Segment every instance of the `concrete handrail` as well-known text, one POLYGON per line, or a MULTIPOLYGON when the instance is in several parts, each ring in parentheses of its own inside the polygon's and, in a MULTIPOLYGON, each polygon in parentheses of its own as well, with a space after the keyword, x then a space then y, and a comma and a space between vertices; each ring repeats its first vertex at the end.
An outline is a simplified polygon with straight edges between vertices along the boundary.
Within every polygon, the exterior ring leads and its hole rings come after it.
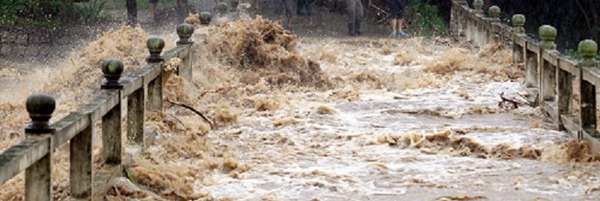
POLYGON ((25 199, 34 201, 47 200, 52 200, 52 182, 51 178, 52 164, 52 154, 55 148, 70 141, 70 173, 71 199, 76 200, 90 200, 102 197, 112 185, 111 181, 117 176, 121 175, 123 171, 122 160, 123 150, 122 128, 123 122, 127 123, 127 139, 135 145, 143 147, 145 142, 144 119, 147 111, 153 111, 162 108, 162 75, 165 59, 178 58, 182 60, 176 72, 185 79, 191 80, 192 74, 192 43, 190 39, 194 30, 193 26, 183 23, 176 28, 180 39, 177 42, 177 47, 160 56, 165 42, 157 37, 148 38, 147 45, 151 55, 146 59, 148 64, 144 67, 123 78, 120 77, 124 67, 119 59, 106 59, 102 65, 102 70, 107 81, 100 86, 103 90, 80 108, 54 123, 49 125, 49 120, 55 107, 55 100, 48 94, 34 94, 27 99, 26 106, 32 120, 31 124, 25 129, 26 139, 12 146, 0 154, 0 184, 4 183, 21 172, 25 170, 25 199), (96 123, 101 123, 102 129, 103 163, 102 168, 96 172, 92 167, 92 135, 95 131, 96 123), (126 120, 122 119, 121 113, 127 111, 126 120))
POLYGON ((556 35, 556 29, 548 25, 541 26, 538 31, 542 40, 538 42, 527 36, 524 30, 525 16, 518 14, 512 17, 513 27, 502 24, 496 18, 495 12, 499 12, 499 7, 491 6, 487 18, 481 8, 482 0, 475 0, 473 9, 468 6, 467 0, 453 0, 451 11, 451 35, 462 40, 471 41, 477 46, 482 47, 489 44, 501 43, 507 46, 512 46, 513 54, 513 63, 525 64, 526 70, 526 79, 524 84, 530 95, 530 102, 538 103, 542 110, 552 122, 553 126, 557 129, 566 131, 579 139, 587 140, 595 151, 600 151, 600 144, 598 140, 600 133, 597 129, 596 94, 596 86, 600 86, 600 71, 598 63, 594 58, 597 53, 597 44, 591 40, 584 40, 579 45, 579 52, 584 58, 578 61, 568 57, 556 50, 554 42, 556 35), (579 108, 575 108, 573 102, 576 96, 580 96, 579 108), (577 82, 580 87, 580 91, 573 91, 573 86, 577 82), (578 109, 579 113, 574 113, 578 109))

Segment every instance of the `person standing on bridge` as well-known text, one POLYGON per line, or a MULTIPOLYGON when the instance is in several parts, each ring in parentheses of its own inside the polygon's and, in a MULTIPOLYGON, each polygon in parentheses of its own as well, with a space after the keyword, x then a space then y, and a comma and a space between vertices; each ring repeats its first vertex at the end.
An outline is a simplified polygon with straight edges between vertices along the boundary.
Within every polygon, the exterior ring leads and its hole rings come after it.
POLYGON ((297 7, 296 11, 298 16, 304 16, 304 15, 308 16, 312 16, 311 6, 312 0, 297 0, 297 7), (301 9, 305 8, 306 12, 306 13, 301 11, 303 10, 301 9))
POLYGON ((348 15, 348 33, 350 36, 361 35, 362 33, 360 30, 361 22, 363 18, 364 14, 363 7, 361 0, 346 0, 348 15))
POLYGON ((408 0, 390 0, 391 20, 392 30, 393 30, 391 34, 390 35, 391 38, 397 38, 398 36, 399 35, 405 38, 408 37, 408 33, 407 35, 404 31, 402 31, 404 25, 403 12, 405 8, 408 3, 408 0))
POLYGON ((275 7, 274 14, 278 16, 278 20, 283 27, 284 25, 284 15, 286 16, 287 20, 287 24, 285 27, 286 29, 291 30, 292 28, 292 21, 291 23, 292 17, 292 0, 275 0, 275 7))

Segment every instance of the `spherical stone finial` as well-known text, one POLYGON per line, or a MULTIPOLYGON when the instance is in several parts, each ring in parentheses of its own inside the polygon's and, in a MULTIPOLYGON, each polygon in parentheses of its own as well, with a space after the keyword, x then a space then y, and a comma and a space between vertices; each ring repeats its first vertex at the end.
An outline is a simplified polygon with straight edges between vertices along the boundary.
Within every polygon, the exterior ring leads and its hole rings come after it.
POLYGON ((473 3, 473 5, 474 9, 478 10, 482 10, 484 3, 484 1, 482 0, 474 0, 473 3))
POLYGON ((582 59, 580 62, 580 66, 585 67, 596 67, 598 66, 598 62, 594 59, 596 56, 598 52, 598 46, 597 44, 594 40, 588 39, 581 41, 578 46, 578 51, 582 57, 582 59))
POLYGON ((123 85, 118 82, 124 69, 124 65, 123 64, 119 59, 115 58, 110 58, 112 59, 107 59, 102 62, 101 67, 103 73, 107 81, 101 85, 102 90, 103 89, 122 89, 123 85))
POLYGON ((39 134, 50 133, 56 130, 49 125, 49 121, 56 106, 55 99, 51 96, 47 94, 43 93, 37 93, 39 94, 34 94, 28 97, 26 101, 26 108, 32 121, 25 129, 26 134, 39 134))
POLYGON ((538 30, 539 36, 540 36, 542 40, 540 43, 540 47, 543 49, 556 49, 556 46, 554 42, 556 39, 557 34, 557 30, 553 27, 549 25, 542 25, 538 30))
POLYGON ((178 25, 176 29, 178 35, 180 39, 177 42, 178 45, 183 44, 192 44, 193 42, 189 39, 192 35, 194 31, 194 27, 190 24, 186 23, 181 23, 183 24, 178 25))
POLYGON ((221 14, 223 14, 227 12, 228 8, 228 4, 225 2, 219 2, 217 5, 217 11, 221 14))
POLYGON ((209 12, 208 12, 205 11, 200 13, 200 20, 202 25, 206 25, 210 24, 210 22, 212 18, 212 14, 209 12))
POLYGON ((473 12, 478 16, 482 16, 483 14, 483 9, 482 9, 484 4, 483 0, 475 0, 473 2, 473 6, 474 10, 473 12))
POLYGON ((148 61, 146 62, 161 62, 165 60, 160 56, 160 55, 165 45, 165 44, 164 40, 158 37, 151 37, 147 39, 147 48, 149 49, 150 55, 146 60, 148 61))
POLYGON ((520 14, 515 14, 514 16, 513 14, 512 20, 513 28, 513 32, 519 34, 524 34, 525 32, 524 26, 525 24, 526 19, 524 15, 520 14))
POLYGON ((499 18, 501 11, 501 10, 498 6, 494 5, 490 7, 489 6, 488 13, 489 17, 496 19, 498 19, 499 22, 499 18))
POLYGON ((514 16, 513 14, 512 20, 513 26, 518 26, 522 27, 524 26, 526 21, 526 17, 522 14, 515 14, 514 16))

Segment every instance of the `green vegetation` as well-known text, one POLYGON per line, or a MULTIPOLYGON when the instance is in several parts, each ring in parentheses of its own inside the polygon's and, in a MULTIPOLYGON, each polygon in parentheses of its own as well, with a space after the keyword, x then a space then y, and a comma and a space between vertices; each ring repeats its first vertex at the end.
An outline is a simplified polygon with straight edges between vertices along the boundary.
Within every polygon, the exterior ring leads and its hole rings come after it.
POLYGON ((55 24, 57 16, 68 16, 72 13, 65 13, 68 9, 65 8, 66 5, 61 5, 62 3, 58 1, 43 1, 21 0, 4 0, 0 2, 0 24, 17 24, 19 25, 24 24, 42 26, 51 26, 55 24))
POLYGON ((407 8, 405 8, 404 16, 408 24, 408 29, 416 35, 427 36, 427 37, 436 36, 447 36, 447 24, 440 15, 439 17, 438 6, 431 4, 426 1, 416 0, 409 0, 407 8))
MULTIPOLYGON (((582 58, 579 52, 577 51, 579 50, 573 49, 566 49, 564 54, 572 58, 576 59, 580 59, 582 58)), ((595 57, 596 60, 600 61, 600 54, 595 57)))
MULTIPOLYGON (((448 3, 438 3, 432 0, 428 0, 424 1, 420 0, 408 0, 408 4, 404 10, 403 14, 407 28, 407 31, 413 35, 430 37, 435 36, 446 36, 448 33, 448 19, 446 19, 444 14, 449 13, 449 0, 442 0, 448 3), (439 9, 447 9, 447 11, 439 9)), ((391 14, 390 8, 391 0, 373 0, 369 2, 373 5, 372 10, 374 14, 373 18, 376 23, 380 23, 389 26, 389 14, 391 14)))
MULTIPOLYGON (((105 0, 90 0, 83 2, 76 2, 73 0, 0 0, 0 24, 9 25, 26 25, 50 27, 63 23, 84 22, 91 22, 104 19, 108 16, 103 15, 103 11, 110 9, 125 9, 125 1, 108 2, 105 0)), ((138 5, 142 8, 148 8, 148 0, 138 0, 138 5)), ((159 7, 173 6, 171 0, 164 3, 159 3, 159 7)))
POLYGON ((101 18, 101 13, 106 3, 105 1, 93 0, 90 1, 90 2, 82 4, 79 8, 80 9, 76 9, 77 13, 86 21, 91 21, 96 20, 101 18))

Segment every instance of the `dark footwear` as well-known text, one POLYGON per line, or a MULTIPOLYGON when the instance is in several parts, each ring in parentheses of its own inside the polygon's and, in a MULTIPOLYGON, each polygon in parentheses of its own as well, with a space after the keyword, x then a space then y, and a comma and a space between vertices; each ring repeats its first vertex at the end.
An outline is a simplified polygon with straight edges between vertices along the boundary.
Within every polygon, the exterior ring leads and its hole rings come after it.
POLYGON ((356 20, 355 23, 355 31, 356 35, 362 35, 362 32, 360 31, 361 27, 360 29, 361 25, 361 21, 360 20, 356 20))
POLYGON ((350 36, 354 36, 355 34, 355 28, 354 23, 348 23, 348 35, 350 36))

